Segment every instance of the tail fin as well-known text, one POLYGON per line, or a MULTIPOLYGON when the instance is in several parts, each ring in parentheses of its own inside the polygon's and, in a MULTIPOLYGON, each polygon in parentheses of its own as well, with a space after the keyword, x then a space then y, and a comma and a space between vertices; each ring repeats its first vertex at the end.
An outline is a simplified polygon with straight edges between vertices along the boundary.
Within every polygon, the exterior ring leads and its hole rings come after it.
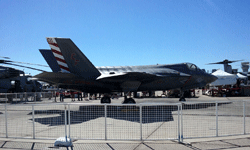
POLYGON ((61 70, 61 69, 58 64, 57 61, 54 56, 51 50, 50 49, 46 50, 48 49, 39 49, 40 52, 46 61, 48 65, 49 65, 53 72, 60 72, 61 70))
POLYGON ((47 42, 48 42, 62 72, 69 72, 77 75, 84 78, 89 78, 96 79, 97 77, 101 75, 99 71, 97 69, 88 59, 79 49, 73 42, 71 39, 67 38, 47 38, 47 42))

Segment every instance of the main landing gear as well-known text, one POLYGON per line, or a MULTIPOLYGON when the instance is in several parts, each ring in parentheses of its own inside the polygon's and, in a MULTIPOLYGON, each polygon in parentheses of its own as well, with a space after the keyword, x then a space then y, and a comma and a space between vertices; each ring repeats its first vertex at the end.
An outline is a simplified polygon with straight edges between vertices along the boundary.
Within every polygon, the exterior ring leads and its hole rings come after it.
POLYGON ((105 96, 101 98, 101 103, 109 103, 107 104, 111 103, 111 100, 109 96, 105 96))
POLYGON ((186 101, 184 96, 182 97, 180 97, 179 101, 184 102, 186 101))
MULTIPOLYGON (((124 97, 124 102, 123 100, 122 104, 136 104, 135 100, 132 98, 127 98, 126 94, 124 97)), ((104 104, 104 103, 109 104, 111 103, 111 99, 110 96, 106 95, 105 96, 101 98, 101 103, 104 104)))
POLYGON ((123 100, 122 104, 136 104, 135 100, 132 98, 127 98, 127 96, 124 96, 124 102, 123 100))

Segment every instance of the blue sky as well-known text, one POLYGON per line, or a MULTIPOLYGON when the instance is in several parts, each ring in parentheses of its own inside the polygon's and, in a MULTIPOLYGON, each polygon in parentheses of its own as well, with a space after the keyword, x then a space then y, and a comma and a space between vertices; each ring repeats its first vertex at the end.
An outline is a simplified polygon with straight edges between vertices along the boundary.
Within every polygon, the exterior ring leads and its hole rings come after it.
MULTIPOLYGON (((199 67, 208 70, 221 68, 223 70, 223 65, 204 65, 208 63, 221 61, 225 59, 234 60, 244 59, 245 61, 249 61, 250 43, 250 0, 78 0, 27 0, 23 1, 17 0, 0 0, 0 16, 1 20, 0 29, 0 56, 9 56, 11 60, 41 64, 47 64, 38 49, 50 49, 44 37, 58 37, 71 38, 76 44, 95 66, 116 66, 135 65, 168 64, 190 62, 195 64, 199 67)), ((34 75, 41 72, 24 69, 25 72, 34 75)), ((233 68, 238 68, 241 72, 240 62, 232 64, 233 68)), ((49 68, 38 67, 38 68, 50 71, 49 68)))

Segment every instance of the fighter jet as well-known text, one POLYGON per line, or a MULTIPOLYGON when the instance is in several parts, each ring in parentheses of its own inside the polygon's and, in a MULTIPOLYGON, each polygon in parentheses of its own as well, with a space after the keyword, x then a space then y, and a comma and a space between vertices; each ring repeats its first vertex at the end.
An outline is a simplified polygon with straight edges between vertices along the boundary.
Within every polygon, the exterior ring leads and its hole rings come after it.
MULTIPOLYGON (((48 37, 47 40, 55 59, 58 63, 59 69, 52 68, 53 72, 44 72, 33 77, 39 80, 58 85, 59 87, 79 90, 90 93, 101 93, 122 92, 126 93, 130 92, 145 91, 168 90, 173 89, 180 89, 182 94, 181 93, 180 101, 185 101, 183 94, 185 90, 199 87, 203 87, 207 84, 215 81, 217 77, 207 73, 198 68, 195 64, 189 63, 185 63, 166 65, 168 64, 162 65, 158 64, 156 65, 134 66, 124 66, 102 67, 95 67, 89 60, 69 38, 56 38, 48 37)), ((110 103, 111 101, 109 96, 105 96, 101 98, 101 103, 110 103)), ((128 98, 125 94, 123 103, 135 103, 134 99, 128 98)))

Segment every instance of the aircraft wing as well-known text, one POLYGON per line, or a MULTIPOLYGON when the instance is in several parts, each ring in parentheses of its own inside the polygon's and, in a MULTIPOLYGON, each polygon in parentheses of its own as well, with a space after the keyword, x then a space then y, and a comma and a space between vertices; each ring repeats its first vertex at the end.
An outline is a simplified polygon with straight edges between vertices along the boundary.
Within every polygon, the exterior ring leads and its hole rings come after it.
POLYGON ((111 74, 103 74, 97 78, 98 81, 105 82, 109 82, 113 81, 118 82, 123 82, 129 80, 134 80, 142 82, 143 81, 148 80, 152 80, 156 78, 158 76, 154 75, 148 74, 147 73, 135 72, 123 72, 125 73, 111 74))
POLYGON ((123 72, 125 73, 109 74, 103 74, 97 78, 98 81, 105 82, 118 82, 133 81, 146 82, 150 82, 157 79, 165 77, 181 76, 185 76, 186 77, 190 76, 190 75, 182 73, 178 73, 160 74, 153 74, 142 72, 123 72))
POLYGON ((178 79, 185 79, 185 81, 191 76, 187 74, 185 74, 175 73, 161 74, 163 73, 155 74, 148 73, 142 72, 123 72, 125 73, 109 74, 103 74, 97 78, 97 81, 108 84, 115 85, 122 89, 122 91, 127 92, 132 91, 136 91, 141 85, 154 84, 154 82, 158 81, 164 78, 164 80, 168 81, 170 80, 177 79, 174 77, 178 77, 178 79))

